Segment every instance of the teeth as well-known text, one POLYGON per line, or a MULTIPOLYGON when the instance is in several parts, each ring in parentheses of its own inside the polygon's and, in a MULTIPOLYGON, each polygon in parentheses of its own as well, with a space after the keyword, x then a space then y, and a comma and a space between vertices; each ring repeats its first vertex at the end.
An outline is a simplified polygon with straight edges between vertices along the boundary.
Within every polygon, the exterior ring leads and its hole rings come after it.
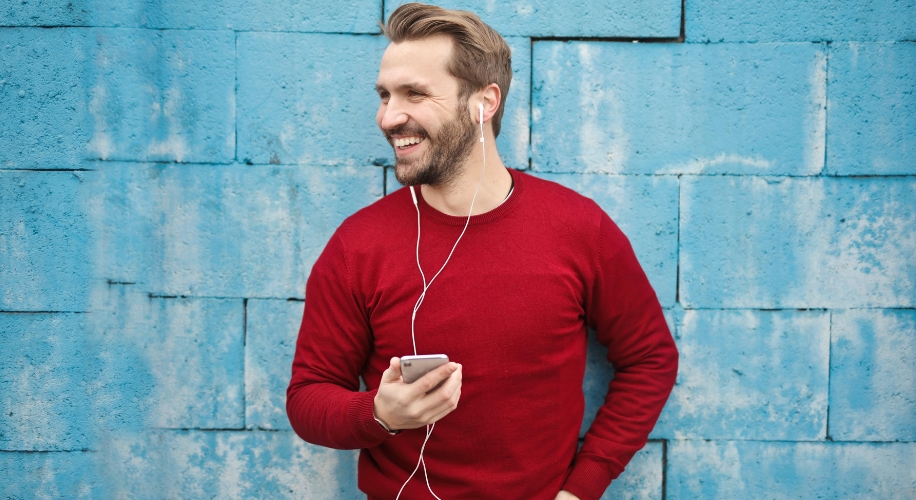
POLYGON ((421 137, 408 137, 406 138, 400 138, 394 139, 394 143, 396 147, 404 147, 419 143, 423 140, 421 137))

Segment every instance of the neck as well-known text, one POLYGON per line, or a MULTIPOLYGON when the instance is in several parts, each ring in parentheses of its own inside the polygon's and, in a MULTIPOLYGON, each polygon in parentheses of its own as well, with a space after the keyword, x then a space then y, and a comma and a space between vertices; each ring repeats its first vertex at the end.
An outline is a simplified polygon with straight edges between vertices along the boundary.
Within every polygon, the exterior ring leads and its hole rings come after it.
POLYGON ((474 202, 472 216, 485 213, 499 206, 504 200, 510 189, 512 183, 511 176, 501 160, 495 146, 495 140, 489 139, 486 145, 486 167, 481 181, 481 170, 483 166, 483 156, 480 148, 476 148, 461 167, 460 174, 447 185, 440 186, 422 185, 421 192, 426 202, 433 208, 448 215, 467 217, 479 181, 480 187, 474 202))

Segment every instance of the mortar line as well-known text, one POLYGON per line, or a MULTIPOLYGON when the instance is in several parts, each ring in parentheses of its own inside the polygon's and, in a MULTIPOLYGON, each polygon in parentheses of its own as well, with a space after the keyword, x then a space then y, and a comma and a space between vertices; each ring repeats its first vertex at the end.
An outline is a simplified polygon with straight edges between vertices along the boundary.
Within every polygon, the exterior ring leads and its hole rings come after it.
POLYGON ((684 43, 679 37, 628 37, 576 36, 546 36, 530 36, 533 42, 547 41, 568 42, 578 41, 589 42, 643 43, 684 43))
POLYGON ((832 350, 833 340, 832 336, 833 328, 833 312, 831 309, 828 313, 828 343, 827 376, 827 399, 825 430, 825 440, 829 441, 833 441, 830 431, 830 384, 831 380, 830 369, 832 358, 832 350))
POLYGON ((677 224, 676 247, 676 285, 675 304, 680 306, 680 250, 681 246, 680 237, 681 216, 682 182, 681 175, 677 175, 678 186, 677 213, 677 224))
POLYGON ((682 0, 681 3, 680 29, 679 43, 684 43, 686 40, 686 10, 685 6, 686 4, 686 0, 682 0))
POLYGON ((89 314, 89 311, 67 311, 45 310, 0 310, 0 314, 89 314))
POLYGON ((78 168, 0 168, 0 172, 92 172, 97 171, 96 169, 78 168))
POLYGON ((242 400, 243 404, 242 409, 242 418, 243 428, 248 429, 247 420, 247 361, 248 357, 247 336, 248 298, 243 298, 243 353, 242 376, 242 400))
POLYGON ((732 438, 718 438, 692 437, 691 438, 671 439, 670 440, 684 443, 691 442, 726 443, 770 443, 796 445, 805 444, 827 446, 856 445, 860 444, 881 445, 916 444, 916 440, 902 440, 886 441, 864 440, 831 440, 799 438, 800 439, 754 439, 732 438))
POLYGON ((380 36, 381 32, 345 31, 319 31, 297 30, 246 29, 196 28, 171 28, 140 26, 93 26, 71 25, 7 25, 0 26, 0 30, 9 29, 43 29, 47 30, 56 29, 66 29, 70 30, 74 29, 89 30, 126 30, 160 32, 170 31, 179 32, 196 32, 227 33, 231 32, 240 33, 275 33, 329 35, 380 36))
POLYGON ((533 154, 533 109, 534 101, 533 97, 534 81, 534 39, 529 37, 529 123, 528 152, 527 150, 528 162, 527 171, 532 172, 533 154))
POLYGON ((662 444, 662 469, 661 500, 666 500, 667 490, 667 465, 668 441, 663 439, 662 444))
POLYGON ((238 150, 239 123, 238 108, 238 96, 239 80, 238 76, 239 66, 239 53, 238 49, 239 43, 239 36, 238 31, 235 31, 235 56, 234 60, 235 66, 234 105, 233 113, 234 119, 234 153, 233 158, 234 162, 238 162, 239 157, 238 150))
POLYGON ((13 454, 14 453, 39 454, 64 453, 94 453, 98 450, 87 448, 82 448, 80 449, 50 450, 0 450, 0 454, 7 453, 13 454))
POLYGON ((830 72, 830 68, 831 42, 825 42, 826 48, 824 52, 825 58, 825 70, 824 79, 825 77, 824 88, 825 92, 823 106, 824 104, 824 142, 823 163, 821 171, 819 175, 823 175, 828 173, 828 141, 827 137, 829 132, 829 110, 828 105, 830 88, 829 90, 830 72))

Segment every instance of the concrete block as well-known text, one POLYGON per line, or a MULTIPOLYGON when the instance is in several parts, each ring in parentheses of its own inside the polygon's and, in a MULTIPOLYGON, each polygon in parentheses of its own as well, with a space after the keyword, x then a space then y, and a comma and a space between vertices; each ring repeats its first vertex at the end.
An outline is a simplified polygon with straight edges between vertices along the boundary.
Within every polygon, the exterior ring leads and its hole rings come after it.
POLYGON ((72 313, 48 314, 0 313, 0 424, 0 450, 46 451, 53 450, 80 450, 89 448, 92 443, 92 413, 86 387, 92 382, 94 352, 87 338, 85 314, 72 313))
POLYGON ((375 119, 380 99, 374 90, 381 57, 387 42, 383 37, 371 36, 274 33, 240 33, 238 40, 238 78, 239 136, 238 155, 240 160, 260 164, 344 165, 361 166, 393 164, 393 151, 378 128, 375 119))
POLYGON ((233 161, 235 148, 235 34, 231 32, 201 31, 159 31, 124 29, 95 29, 89 48, 93 56, 81 79, 89 86, 88 109, 93 125, 87 152, 88 158, 109 160, 164 161, 221 163, 233 161))
POLYGON ((246 424, 247 428, 292 430, 285 410, 286 400, 286 390, 290 381, 292 364, 299 327, 301 323, 304 305, 301 301, 249 299, 247 303, 246 326, 245 367, 246 424))
POLYGON ((591 174, 539 174, 537 176, 562 184, 597 202, 601 207, 619 226, 628 237, 663 307, 673 306, 676 300, 678 219, 678 179, 674 176, 626 176, 591 174))
POLYGON ((560 42, 546 41, 533 44, 532 169, 540 171, 565 172, 811 175, 821 172, 823 166, 826 119, 826 54, 815 44, 755 44, 729 45, 641 44, 597 42, 560 42))
POLYGON ((359 498, 356 483, 356 450, 340 451, 306 444, 291 432, 188 432, 162 431, 110 441, 98 460, 100 472, 107 480, 107 496, 114 498, 217 498, 238 499, 255 498, 324 499, 359 498))
MULTIPOLYGON (((586 356, 586 365, 582 388, 585 400, 583 421, 580 430, 580 439, 584 436, 592 424, 599 408, 603 405, 608 389, 608 385, 613 378, 614 372, 612 365, 607 361, 607 349, 598 342, 594 331, 590 330, 588 334, 588 340, 586 356)), ((664 314, 670 331, 674 334, 675 330, 675 311, 667 310, 664 314)))
POLYGON ((752 498, 822 498, 845 499, 872 498, 912 498, 916 487, 916 443, 875 444, 871 443, 803 443, 736 441, 673 441, 668 444, 667 459, 666 492, 669 499, 752 498))
POLYGON ((91 473, 94 455, 90 452, 30 453, 16 452, 0 452, 0 477, 8 478, 0 483, 0 497, 7 499, 21 499, 32 498, 39 499, 62 498, 102 498, 102 478, 91 473))
POLYGON ((695 0, 686 2, 685 9, 686 36, 688 42, 758 42, 781 41, 880 41, 911 40, 916 38, 916 26, 912 21, 916 16, 916 4, 910 1, 888 0, 869 1, 865 0, 830 0, 819 2, 809 2, 794 0, 780 0, 772 2, 750 3, 737 0, 695 0))
POLYGON ((681 180, 680 241, 680 301, 687 308, 819 308, 878 307, 916 307, 916 238, 912 229, 916 226, 916 180, 909 178, 840 178, 794 179, 731 177, 686 177, 681 180))
MULTIPOLYGON (((840 175, 916 175, 916 43, 844 43, 830 46, 829 75, 827 172, 840 175)), ((911 19, 916 19, 916 2, 913 6, 911 19)))
POLYGON ((134 431, 144 428, 191 428, 240 429, 244 427, 244 311, 242 299, 156 298, 134 291, 132 286, 114 286, 94 298, 98 306, 92 313, 92 330, 99 347, 99 365, 96 383, 91 387, 92 400, 100 419, 99 427, 111 431, 134 431))
POLYGON ((343 219, 381 196, 383 171, 375 167, 356 168, 209 166, 142 165, 107 163, 99 164, 101 181, 91 202, 93 223, 99 227, 100 241, 94 266, 105 277, 139 284, 146 291, 170 295, 225 297, 303 297, 306 279, 312 264, 343 219))
POLYGON ((662 489, 664 445, 660 442, 649 442, 644 448, 635 454, 623 473, 610 485, 601 499, 606 500, 626 499, 633 500, 658 500, 662 498, 662 489))
MULTIPOLYGON (((673 0, 651 0, 639 3, 614 2, 610 3, 591 0, 573 0, 561 3, 544 0, 529 0, 518 2, 498 2, 479 0, 447 0, 436 4, 446 8, 472 11, 502 35, 571 37, 575 36, 620 37, 655 37, 674 38, 680 36, 681 4, 673 0)), ((399 6, 407 1, 385 2, 385 20, 399 6)))
MULTIPOLYGON (((65 29, 46 30, 34 29, 1 29, 0 34, 0 105, 4 118, 0 123, 0 168, 58 168, 76 165, 86 154, 85 148, 92 136, 91 123, 87 112, 88 100, 85 76, 85 69, 92 56, 86 49, 89 34, 87 30, 65 29)), ((19 4, 5 3, 0 11, 17 11, 19 4)))
POLYGON ((652 436, 656 438, 674 438, 786 440, 816 440, 826 438, 830 336, 828 312, 766 311, 684 311, 679 322, 676 338, 680 354, 678 380, 652 436))
POLYGON ((835 440, 862 441, 916 441, 916 363, 916 310, 850 310, 832 312, 830 387, 830 413, 829 434, 835 440))
POLYGON ((163 29, 235 30, 325 32, 378 32, 377 21, 381 14, 381 0, 361 0, 343 3, 332 3, 313 0, 298 1, 288 0, 271 1, 263 0, 242 0, 230 2, 215 2, 211 0, 161 0, 153 2, 110 2, 102 0, 77 0, 69 2, 47 2, 39 0, 22 0, 0 8, 0 26, 78 26, 133 27, 163 29))
POLYGON ((87 289, 93 273, 90 260, 93 235, 83 203, 84 184, 90 183, 95 174, 91 172, 62 172, 0 171, 0 272, 0 310, 14 311, 86 311, 87 289))
POLYGON ((502 161, 507 167, 525 170, 529 165, 530 117, 531 39, 522 37, 505 37, 512 51, 512 63, 513 75, 508 94, 501 123, 501 132, 496 142, 502 161))

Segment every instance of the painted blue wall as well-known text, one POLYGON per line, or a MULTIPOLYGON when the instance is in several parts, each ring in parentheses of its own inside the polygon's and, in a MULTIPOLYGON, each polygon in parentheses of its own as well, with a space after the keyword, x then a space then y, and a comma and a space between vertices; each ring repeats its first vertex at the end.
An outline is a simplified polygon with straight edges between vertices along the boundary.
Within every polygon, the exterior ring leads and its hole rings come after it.
MULTIPOLYGON (((18 0, 0 5, 0 453, 0 496, 7 498, 358 498, 355 454, 306 445, 292 433, 284 411, 285 391, 309 268, 338 224, 349 214, 395 189, 391 152, 375 127, 374 79, 384 46, 377 24, 397 2, 150 0, 18 0)), ((916 485, 916 108, 916 0, 800 1, 661 0, 643 2, 447 0, 442 6, 474 10, 504 34, 513 50, 514 76, 498 146, 507 164, 571 187, 596 200, 628 234, 667 315, 682 354, 678 383, 648 443, 604 498, 910 498, 916 485)), ((613 374, 593 341, 586 380, 586 430, 613 374)))

